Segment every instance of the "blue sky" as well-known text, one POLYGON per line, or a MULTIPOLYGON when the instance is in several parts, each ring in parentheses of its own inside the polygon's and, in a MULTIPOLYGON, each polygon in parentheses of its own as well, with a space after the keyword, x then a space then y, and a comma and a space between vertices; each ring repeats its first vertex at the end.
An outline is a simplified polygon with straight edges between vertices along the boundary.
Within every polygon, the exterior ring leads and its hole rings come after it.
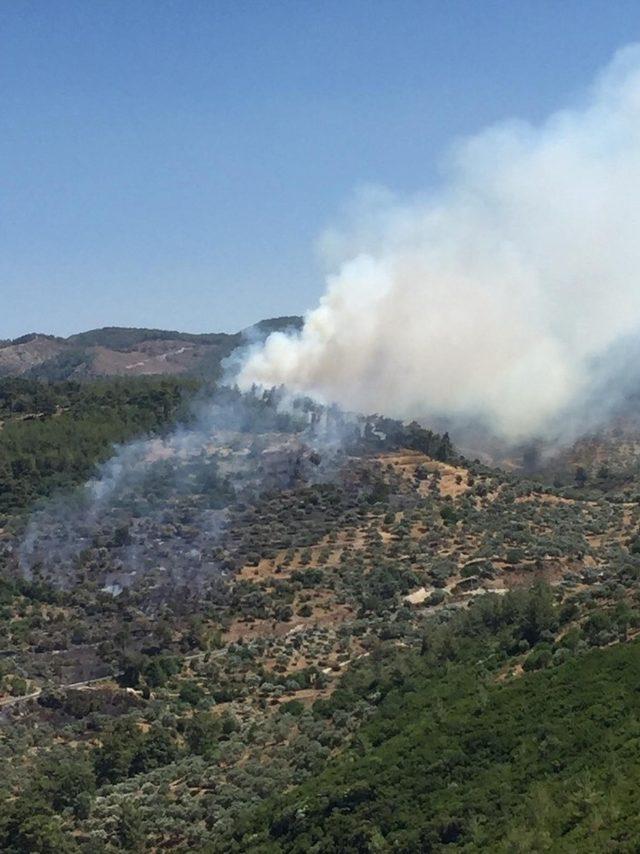
POLYGON ((402 194, 422 191, 437 183, 439 158, 454 139, 512 115, 535 121, 575 98, 617 48, 640 37, 640 4, 623 0, 439 0, 358 0, 218 2, 214 0, 81 0, 6 1, 0 4, 0 339, 35 330, 65 334, 102 325, 150 326, 195 331, 235 330, 266 316, 301 312, 315 303, 324 286, 313 242, 360 186, 378 183, 402 194))

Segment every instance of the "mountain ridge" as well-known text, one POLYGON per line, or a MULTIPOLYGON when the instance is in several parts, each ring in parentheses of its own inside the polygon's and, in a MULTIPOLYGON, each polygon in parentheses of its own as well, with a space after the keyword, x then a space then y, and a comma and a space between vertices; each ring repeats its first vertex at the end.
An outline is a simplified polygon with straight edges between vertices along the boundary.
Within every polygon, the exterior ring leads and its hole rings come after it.
POLYGON ((31 332, 13 339, 0 341, 0 377, 24 376, 31 379, 50 380, 85 379, 110 376, 173 375, 218 375, 222 361, 250 339, 262 339, 272 332, 300 328, 303 320, 298 316, 282 316, 260 320, 254 325, 235 332, 194 333, 148 328, 107 326, 73 334, 65 338, 45 333, 31 332))

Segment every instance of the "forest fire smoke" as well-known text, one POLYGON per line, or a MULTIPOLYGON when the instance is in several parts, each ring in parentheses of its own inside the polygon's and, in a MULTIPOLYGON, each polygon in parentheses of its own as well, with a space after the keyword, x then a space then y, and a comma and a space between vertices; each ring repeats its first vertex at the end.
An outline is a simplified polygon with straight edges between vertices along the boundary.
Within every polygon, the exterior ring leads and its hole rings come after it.
POLYGON ((336 269, 317 308, 309 312, 299 334, 275 333, 251 350, 238 375, 239 387, 279 385, 360 411, 378 411, 396 417, 473 419, 503 437, 517 441, 537 434, 556 438, 569 421, 583 420, 583 410, 605 374, 609 393, 624 340, 640 329, 640 239, 640 47, 623 49, 597 79, 581 106, 553 114, 538 128, 518 121, 498 125, 456 145, 448 157, 445 184, 436 194, 402 202, 380 192, 364 193, 344 229, 324 235, 323 246, 336 269))

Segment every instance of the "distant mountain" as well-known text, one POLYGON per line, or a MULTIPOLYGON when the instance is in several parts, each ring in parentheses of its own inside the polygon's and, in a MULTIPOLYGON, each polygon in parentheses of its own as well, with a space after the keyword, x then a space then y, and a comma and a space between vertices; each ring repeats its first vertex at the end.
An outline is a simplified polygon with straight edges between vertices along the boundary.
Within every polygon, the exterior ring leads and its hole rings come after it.
POLYGON ((0 376, 21 376, 45 380, 88 379, 103 376, 162 375, 184 374, 214 376, 219 372, 221 362, 237 348, 249 342, 262 339, 272 332, 300 328, 303 320, 296 315, 262 320, 253 326, 235 333, 214 333, 196 334, 144 328, 107 327, 87 331, 64 338, 43 334, 31 333, 9 341, 0 341, 0 376))

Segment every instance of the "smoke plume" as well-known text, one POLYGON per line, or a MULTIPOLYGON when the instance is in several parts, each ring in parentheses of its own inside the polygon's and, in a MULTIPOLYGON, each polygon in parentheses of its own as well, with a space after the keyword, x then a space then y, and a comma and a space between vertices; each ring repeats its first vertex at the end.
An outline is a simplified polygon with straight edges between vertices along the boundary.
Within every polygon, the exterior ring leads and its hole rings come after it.
POLYGON ((238 376, 240 387, 285 385, 288 389, 365 412, 377 411, 396 417, 441 417, 479 422, 500 436, 514 440, 536 435, 559 435, 566 420, 575 421, 605 375, 609 392, 624 339, 640 330, 640 47, 634 46, 622 50, 599 76, 580 105, 555 113, 538 127, 519 121, 503 123, 455 145, 447 158, 443 186, 435 194, 403 201, 381 192, 367 192, 358 202, 346 228, 324 235, 323 248, 335 266, 318 307, 308 313, 302 331, 295 334, 275 333, 251 351, 238 376))

